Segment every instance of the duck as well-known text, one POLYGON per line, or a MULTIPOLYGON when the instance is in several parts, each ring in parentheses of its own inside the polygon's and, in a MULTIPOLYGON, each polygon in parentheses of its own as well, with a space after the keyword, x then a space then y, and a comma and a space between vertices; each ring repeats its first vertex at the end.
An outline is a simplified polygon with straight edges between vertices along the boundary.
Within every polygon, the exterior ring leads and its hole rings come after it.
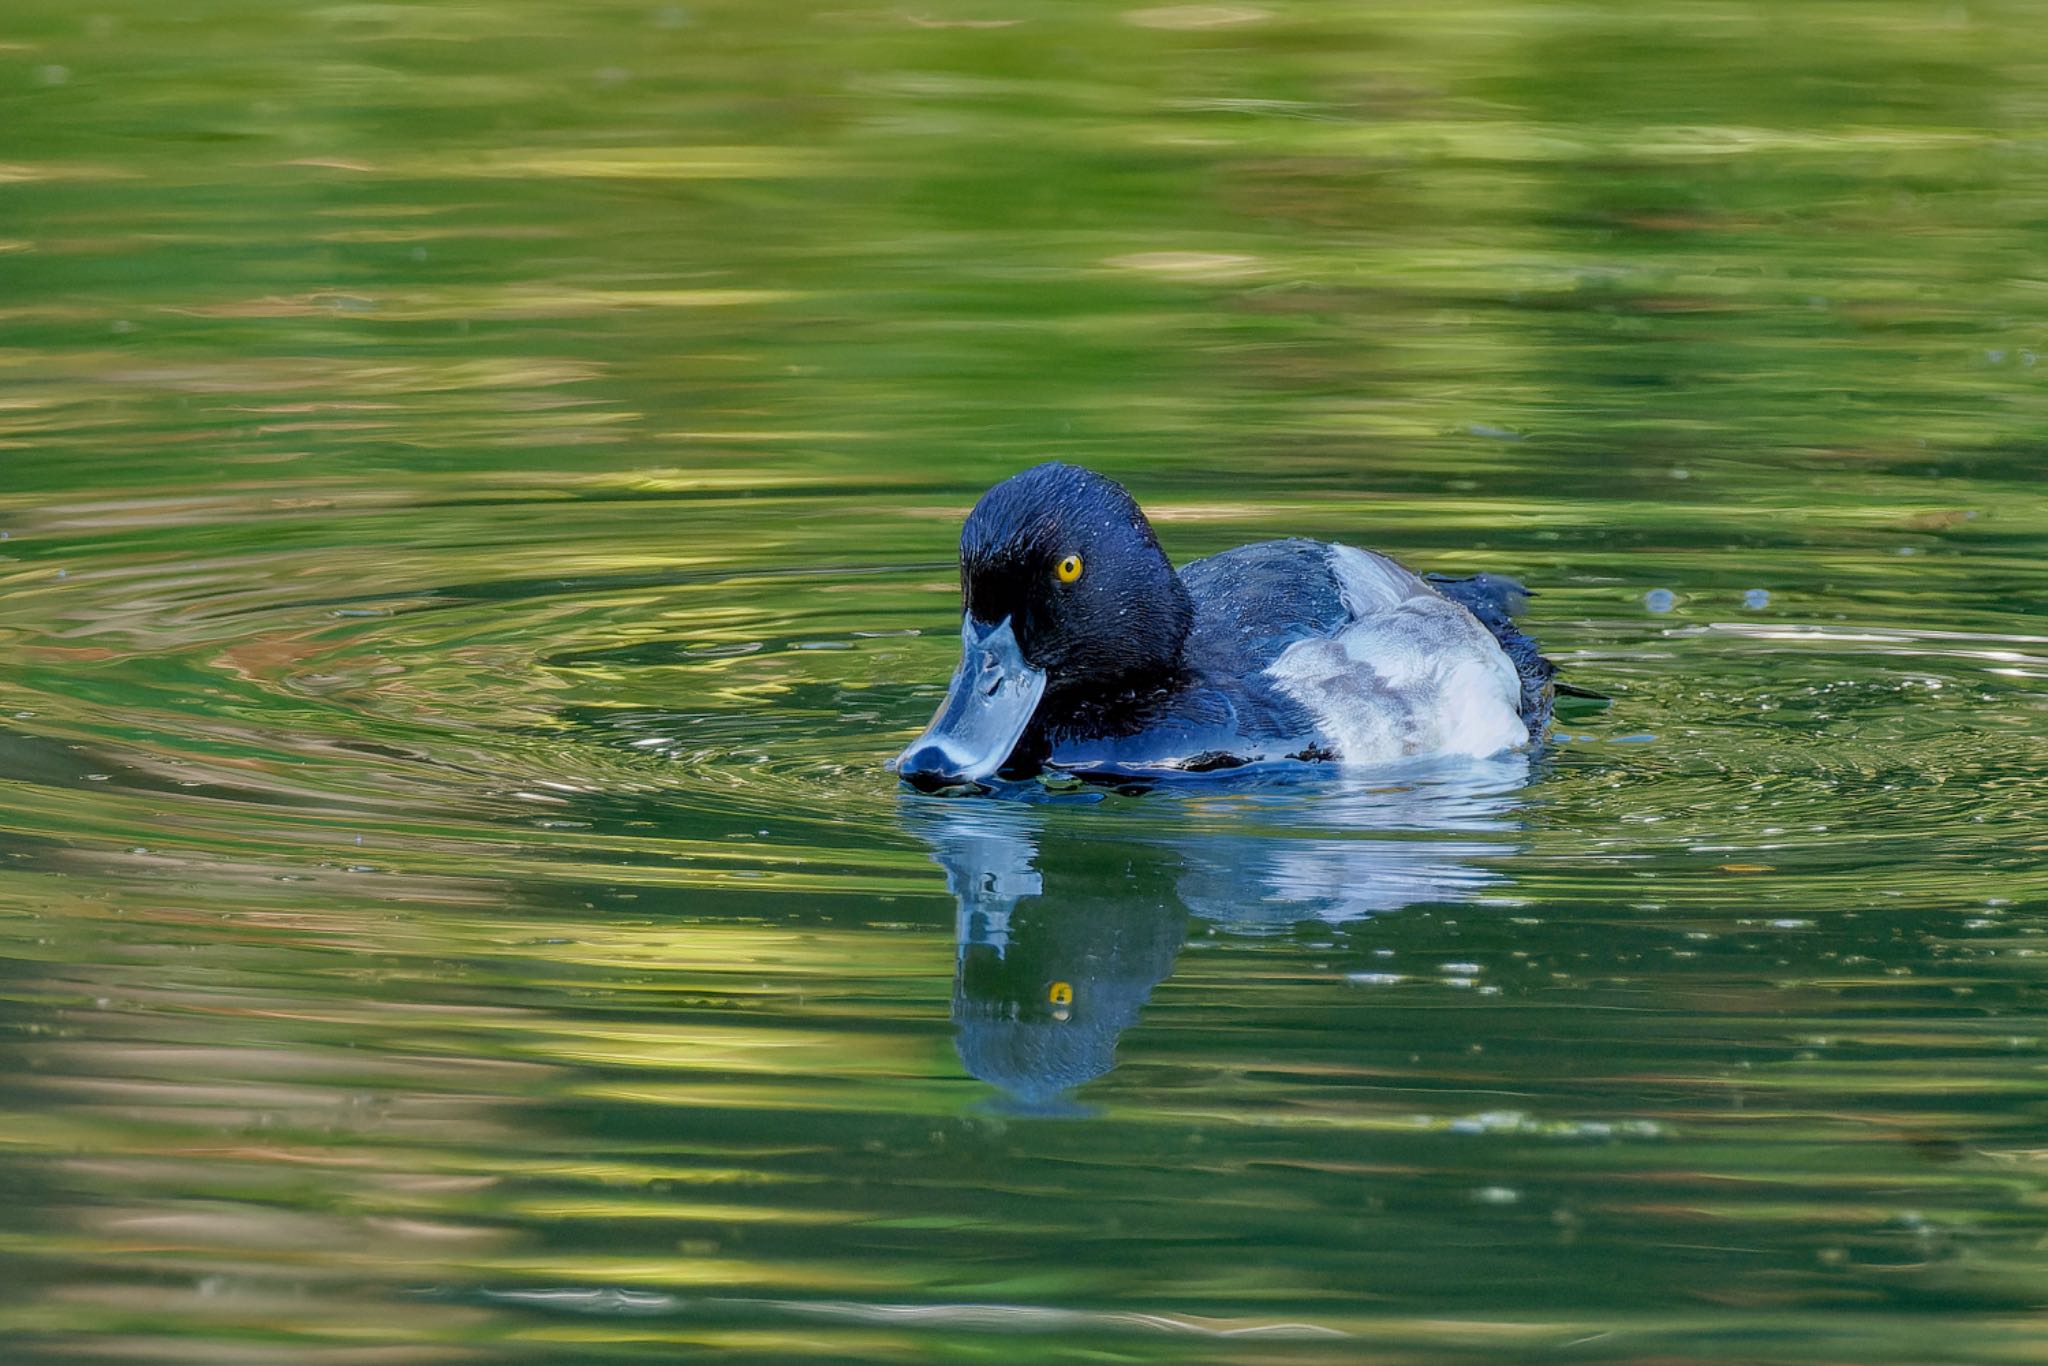
POLYGON ((932 721, 889 764, 901 782, 924 792, 985 793, 1036 779, 1118 783, 1331 766, 1365 768, 1440 758, 1482 759, 1540 744, 1552 714, 1555 667, 1514 621, 1529 591, 1506 576, 1421 576, 1386 555, 1338 543, 1296 538, 1254 542, 1174 568, 1136 499, 1117 481, 1078 465, 1048 461, 1009 477, 984 493, 966 517, 959 542, 960 660, 932 721))

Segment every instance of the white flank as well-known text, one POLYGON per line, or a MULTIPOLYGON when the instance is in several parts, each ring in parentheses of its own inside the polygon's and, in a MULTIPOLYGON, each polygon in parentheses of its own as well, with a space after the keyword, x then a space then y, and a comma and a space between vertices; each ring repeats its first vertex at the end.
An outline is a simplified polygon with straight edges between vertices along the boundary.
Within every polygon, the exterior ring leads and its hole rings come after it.
POLYGON ((1331 638, 1300 641, 1290 647, 1266 670, 1281 691, 1310 711, 1344 763, 1364 765, 1434 754, 1482 757, 1524 745, 1529 735, 1519 714, 1520 682, 1514 666, 1486 628, 1460 606, 1387 557, 1344 546, 1332 546, 1331 566, 1352 622, 1331 638))

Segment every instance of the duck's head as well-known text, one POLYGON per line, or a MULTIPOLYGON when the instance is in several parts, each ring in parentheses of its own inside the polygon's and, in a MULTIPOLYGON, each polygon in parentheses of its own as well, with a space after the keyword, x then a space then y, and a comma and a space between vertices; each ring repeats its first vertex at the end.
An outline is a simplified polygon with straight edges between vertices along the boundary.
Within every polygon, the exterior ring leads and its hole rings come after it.
POLYGON ((1002 772, 1041 715, 1164 683, 1177 671, 1192 612, 1189 597, 1135 500, 1115 481, 1074 466, 1049 462, 1019 474, 990 489, 970 512, 961 534, 962 658, 931 725, 893 763, 904 780, 927 789, 978 782, 1002 772))

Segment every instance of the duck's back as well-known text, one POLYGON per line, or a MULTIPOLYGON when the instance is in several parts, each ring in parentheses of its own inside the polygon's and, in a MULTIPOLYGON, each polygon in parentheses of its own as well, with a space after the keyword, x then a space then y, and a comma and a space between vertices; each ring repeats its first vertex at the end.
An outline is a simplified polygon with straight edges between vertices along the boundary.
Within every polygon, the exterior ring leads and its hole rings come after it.
POLYGON ((1390 608, 1407 597, 1431 591, 1423 581, 1388 557, 1306 538, 1251 543, 1191 563, 1179 572, 1196 610, 1183 655, 1190 665, 1208 674, 1239 677, 1269 668, 1292 646, 1304 639, 1334 637, 1365 614, 1390 608))
POLYGON ((1523 680, 1496 633, 1465 607, 1388 557, 1342 545, 1295 539, 1251 544, 1191 564, 1181 572, 1196 608, 1185 656, 1191 667, 1212 678, 1254 679, 1306 713, 1333 756, 1348 763, 1379 763, 1422 753, 1487 755, 1526 743, 1533 728, 1523 714, 1523 680))

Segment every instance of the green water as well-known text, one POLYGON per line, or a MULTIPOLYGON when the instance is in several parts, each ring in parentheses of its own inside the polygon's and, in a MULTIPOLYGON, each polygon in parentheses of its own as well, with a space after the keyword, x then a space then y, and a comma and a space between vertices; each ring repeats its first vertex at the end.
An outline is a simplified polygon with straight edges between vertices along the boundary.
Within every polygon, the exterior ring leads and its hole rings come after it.
POLYGON ((1021 0, 931 5, 16 3, 0 16, 0 1345, 8 1362, 1198 1361, 2038 1361, 2048 1334, 2048 447, 2048 11, 2026 3, 1274 3, 1126 8, 1021 0), (1031 806, 906 797, 879 766, 930 715, 956 651, 952 539, 982 487, 1046 456, 1127 480, 1179 561, 1267 535, 1341 537, 1433 570, 1513 572, 1540 589, 1529 622, 1570 678, 1615 700, 1569 712, 1531 764, 1031 806))

